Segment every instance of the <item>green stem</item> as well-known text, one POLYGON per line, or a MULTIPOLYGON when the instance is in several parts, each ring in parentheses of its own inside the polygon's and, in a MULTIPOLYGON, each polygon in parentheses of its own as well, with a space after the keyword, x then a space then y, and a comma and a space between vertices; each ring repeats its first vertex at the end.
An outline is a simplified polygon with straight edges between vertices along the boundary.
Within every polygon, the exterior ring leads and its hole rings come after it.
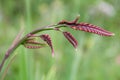
POLYGON ((36 33, 48 30, 54 30, 55 27, 60 28, 61 27, 65 27, 62 25, 52 25, 50 26, 46 26, 32 31, 26 35, 21 39, 16 42, 17 43, 12 44, 10 48, 9 48, 5 54, 4 59, 3 59, 1 64, 0 65, 0 73, 1 71, 3 66, 8 57, 12 54, 10 53, 13 53, 16 49, 17 48, 28 38, 30 34, 36 34, 36 33))

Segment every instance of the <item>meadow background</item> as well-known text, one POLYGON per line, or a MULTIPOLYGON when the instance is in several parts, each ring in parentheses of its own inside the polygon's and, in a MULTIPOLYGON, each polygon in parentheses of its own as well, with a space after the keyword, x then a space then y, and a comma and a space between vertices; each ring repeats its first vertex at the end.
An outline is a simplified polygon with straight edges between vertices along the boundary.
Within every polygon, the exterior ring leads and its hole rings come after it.
POLYGON ((55 24, 64 19, 71 21, 72 20, 78 15, 80 15, 80 22, 86 22, 94 24, 102 27, 105 29, 115 33, 116 35, 112 37, 102 37, 94 34, 86 33, 81 31, 77 31, 67 28, 63 29, 70 32, 71 32, 79 42, 78 50, 76 52, 72 45, 68 42, 60 32, 52 31, 46 31, 39 34, 46 33, 47 33, 51 36, 55 51, 55 58, 52 58, 51 53, 51 51, 49 47, 33 50, 27 49, 22 46, 19 47, 9 58, 6 62, 0 75, 1 80, 3 76, 4 70, 6 70, 7 65, 10 63, 10 65, 7 72, 5 77, 4 80, 120 80, 120 0, 0 0, 0 63, 3 58, 7 50, 12 43, 12 42, 21 29, 21 28, 25 30, 23 36, 27 33, 39 27, 48 26, 46 25, 55 24))

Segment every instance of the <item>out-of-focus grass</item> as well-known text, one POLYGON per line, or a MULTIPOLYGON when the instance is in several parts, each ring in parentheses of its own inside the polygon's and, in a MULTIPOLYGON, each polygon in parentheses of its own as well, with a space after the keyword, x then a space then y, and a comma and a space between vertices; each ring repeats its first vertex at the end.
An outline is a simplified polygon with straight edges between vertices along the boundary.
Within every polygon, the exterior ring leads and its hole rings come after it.
MULTIPOLYGON (((68 28, 64 28, 62 29, 72 33, 78 41, 79 43, 78 51, 76 52, 74 48, 71 45, 64 37, 60 32, 52 31, 47 31, 42 33, 46 33, 50 34, 55 50, 55 58, 52 58, 51 55, 50 48, 46 47, 41 49, 32 50, 26 49, 22 46, 19 47, 13 54, 13 55, 17 54, 16 57, 11 64, 6 75, 5 80, 40 80, 119 80, 120 78, 120 73, 119 69, 120 65, 120 48, 119 50, 120 44, 120 35, 119 31, 120 19, 120 13, 119 15, 120 10, 119 3, 120 5, 120 0, 102 0, 105 5, 111 4, 108 8, 108 9, 112 10, 110 6, 112 6, 114 12, 111 12, 111 14, 107 14, 106 12, 102 12, 102 10, 97 6, 101 4, 101 1, 97 0, 91 0, 87 1, 83 0, 70 0, 72 1, 66 0, 22 0, 18 2, 16 1, 3 0, 5 1, 0 0, 0 55, 0 61, 2 60, 5 52, 11 44, 15 37, 19 31, 21 26, 24 28, 25 35, 27 33, 38 27, 41 27, 47 25, 56 23, 61 20, 64 19, 71 20, 75 18, 76 16, 80 14, 80 19, 79 21, 83 22, 87 22, 98 25, 116 34, 114 37, 102 37, 100 36, 82 32, 83 31, 78 31, 72 30, 68 28)), ((4 67, 2 72, 0 74, 0 78, 2 75, 4 70, 11 59, 8 59, 4 67)))

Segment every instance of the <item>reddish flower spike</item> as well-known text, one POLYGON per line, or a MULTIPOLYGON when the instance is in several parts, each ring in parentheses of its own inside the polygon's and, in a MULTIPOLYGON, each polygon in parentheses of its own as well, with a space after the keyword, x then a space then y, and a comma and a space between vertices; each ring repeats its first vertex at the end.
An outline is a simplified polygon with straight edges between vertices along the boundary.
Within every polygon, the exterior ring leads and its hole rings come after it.
POLYGON ((64 35, 69 42, 76 48, 77 48, 78 44, 77 40, 72 36, 73 35, 68 32, 63 32, 64 35))
POLYGON ((79 24, 75 25, 77 26, 72 26, 70 27, 76 30, 82 30, 83 31, 92 33, 97 34, 103 36, 113 36, 115 34, 113 33, 108 31, 103 29, 104 28, 101 28, 92 24, 86 23, 81 23, 79 24))
POLYGON ((40 38, 44 40, 50 47, 52 51, 52 55, 54 58, 54 51, 51 40, 50 36, 47 34, 43 34, 45 35, 41 35, 40 38))
POLYGON ((35 49, 42 48, 42 46, 37 45, 36 47, 36 45, 24 44, 24 47, 30 49, 35 49))
POLYGON ((41 48, 45 46, 45 43, 41 43, 34 40, 36 39, 34 38, 29 37, 23 44, 25 48, 34 49, 36 49, 41 48))
POLYGON ((33 40, 29 40, 25 42, 28 44, 32 44, 37 45, 45 46, 45 43, 41 43, 33 40))
POLYGON ((76 19, 71 22, 67 21, 64 20, 58 23, 59 25, 63 25, 71 27, 72 29, 79 30, 92 33, 97 34, 103 36, 114 36, 115 34, 106 30, 104 30, 104 29, 99 27, 92 24, 86 23, 77 23, 77 22, 79 18, 78 16, 76 19))

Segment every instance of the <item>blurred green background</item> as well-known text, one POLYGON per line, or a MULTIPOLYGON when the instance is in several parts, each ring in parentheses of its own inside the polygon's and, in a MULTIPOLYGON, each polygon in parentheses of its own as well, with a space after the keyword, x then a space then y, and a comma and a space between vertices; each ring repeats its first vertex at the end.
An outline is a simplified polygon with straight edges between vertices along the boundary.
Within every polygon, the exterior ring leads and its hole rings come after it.
POLYGON ((78 50, 76 52, 72 45, 68 42, 60 32, 52 31, 47 31, 42 33, 47 33, 51 36, 55 51, 55 58, 52 58, 50 48, 48 47, 43 48, 34 50, 27 49, 22 46, 19 47, 9 58, 5 64, 3 69, 1 73, 0 74, 0 78, 2 78, 3 77, 4 69, 5 71, 8 64, 13 59, 12 63, 11 63, 4 79, 5 80, 120 80, 120 24, 120 0, 0 0, 0 63, 3 58, 5 54, 5 53, 11 44, 15 37, 21 29, 22 27, 24 30, 24 34, 23 36, 27 33, 39 27, 46 26, 51 24, 55 24, 60 21, 64 19, 71 21, 72 20, 78 15, 80 15, 80 22, 86 22, 94 24, 102 27, 105 29, 115 33, 116 35, 112 37, 104 37, 93 34, 87 33, 81 31, 77 31, 67 28, 63 29, 70 32, 75 36, 75 38, 78 40, 79 44, 78 50))

